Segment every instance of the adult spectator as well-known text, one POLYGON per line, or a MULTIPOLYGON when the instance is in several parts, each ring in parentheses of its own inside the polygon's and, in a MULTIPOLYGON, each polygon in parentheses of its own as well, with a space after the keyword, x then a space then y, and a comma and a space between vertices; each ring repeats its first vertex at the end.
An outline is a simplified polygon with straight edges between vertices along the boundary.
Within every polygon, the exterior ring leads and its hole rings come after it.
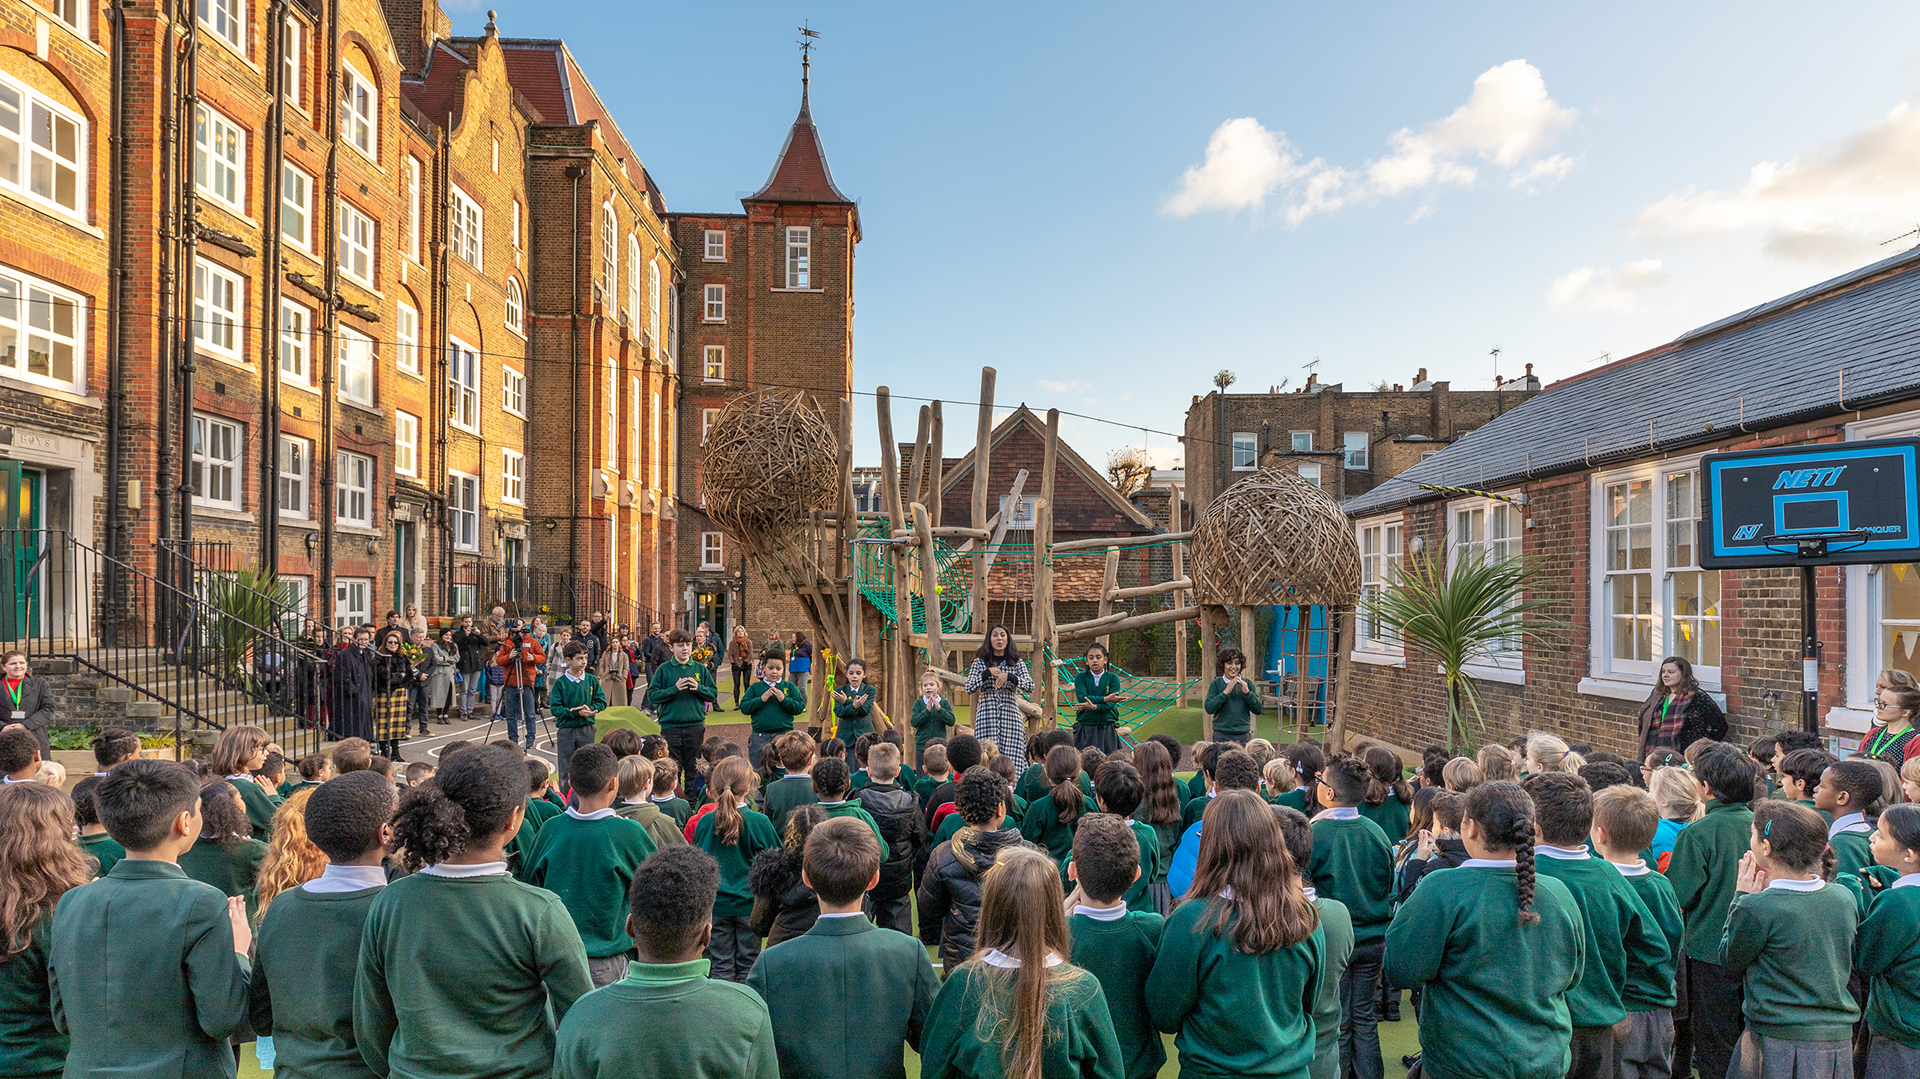
POLYGON ((503 629, 505 636, 493 658, 494 664, 503 669, 502 701, 509 741, 516 740, 520 721, 524 719, 525 731, 523 744, 530 752, 533 748, 537 714, 533 687, 536 676, 547 661, 547 656, 518 619, 506 620, 503 629))
POLYGON ((373 712, 374 672, 376 654, 373 648, 373 628, 362 624, 354 630, 350 645, 335 652, 328 661, 329 684, 330 732, 334 739, 360 738, 370 742, 374 740, 373 712))
POLYGON ((415 632, 425 633, 432 637, 431 628, 426 617, 422 614, 417 604, 408 602, 405 606, 405 614, 402 620, 404 627, 408 630, 410 635, 415 632))
POLYGON ((1689 661, 1680 656, 1669 656, 1662 662, 1656 683, 1640 710, 1640 759, 1654 748, 1669 747, 1684 749, 1700 738, 1724 741, 1727 731, 1727 720, 1710 695, 1700 688, 1689 661))
POLYGON ((751 637, 745 626, 736 626, 730 643, 727 650, 727 658, 731 669, 733 693, 736 711, 739 706, 739 700, 748 676, 752 669, 754 660, 751 637))
POLYGON ((47 728, 54 717, 54 702, 45 677, 30 674, 28 661, 24 651, 8 651, 0 661, 0 680, 6 692, 7 719, 1 729, 22 728, 33 734, 39 745, 42 758, 51 760, 51 746, 47 728))
POLYGON ((794 645, 789 659, 788 668, 791 679, 801 691, 803 695, 808 692, 814 648, 806 633, 797 630, 794 635, 794 645))
POLYGON ((453 633, 453 642, 459 651, 458 668, 460 676, 459 706, 462 720, 470 720, 474 710, 476 696, 484 679, 489 655, 487 635, 475 625, 472 614, 462 618, 460 625, 453 633))

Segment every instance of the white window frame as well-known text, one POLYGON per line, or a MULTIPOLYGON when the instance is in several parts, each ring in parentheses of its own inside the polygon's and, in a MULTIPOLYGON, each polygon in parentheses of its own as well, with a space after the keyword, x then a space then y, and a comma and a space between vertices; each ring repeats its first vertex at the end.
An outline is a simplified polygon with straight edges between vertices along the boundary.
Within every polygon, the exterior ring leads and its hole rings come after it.
POLYGON ((723 229, 704 229, 704 257, 702 261, 727 262, 727 232, 723 229))
POLYGON ((512 367, 503 364, 502 409, 508 414, 523 418, 526 416, 526 382, 524 374, 512 367))
POLYGON ((339 217, 341 250, 339 261, 341 272, 351 279, 370 288, 374 286, 377 267, 375 256, 378 244, 378 225, 372 217, 342 198, 339 217))
MULTIPOLYGON (((1522 556, 1525 507, 1501 499, 1475 498, 1446 503, 1447 564, 1449 573, 1466 557, 1502 559, 1522 556)), ((1525 684, 1525 664, 1521 638, 1517 636, 1494 642, 1491 648, 1491 656, 1468 664, 1465 669, 1469 675, 1486 680, 1525 684)))
POLYGON ((1297 474, 1303 479, 1317 487, 1322 484, 1322 466, 1317 463, 1297 463, 1296 468, 1297 474))
POLYGON ((609 359, 603 384, 603 390, 606 400, 604 450, 604 465, 610 471, 615 470, 618 462, 617 447, 619 424, 618 418, 619 376, 617 364, 609 359))
POLYGON ((301 101, 302 75, 304 68, 304 44, 307 38, 306 26, 290 13, 286 18, 282 36, 283 94, 286 100, 299 107, 301 101))
POLYGON ((0 268, 0 375, 39 386, 80 394, 87 393, 87 309, 84 296, 9 268, 0 268), (63 380, 53 376, 57 351, 64 349, 69 353, 73 378, 63 380), (38 356, 47 368, 46 374, 33 371, 38 356), (59 317, 65 311, 70 324, 62 328, 59 317))
MULTIPOLYGON (((663 435, 664 430, 661 421, 661 395, 657 392, 650 396, 650 411, 649 426, 654 436, 651 473, 651 487, 656 490, 662 489, 662 474, 669 451, 670 443, 663 435)), ((638 384, 636 379, 635 388, 637 394, 638 384)))
POLYGON ((1257 469, 1259 455, 1257 434, 1253 432, 1236 431, 1231 433, 1230 452, 1230 465, 1232 471, 1253 471, 1257 469), (1246 455, 1247 463, 1240 463, 1243 451, 1246 455))
POLYGON ((1351 470, 1367 470, 1370 466, 1370 433, 1366 431, 1345 431, 1342 436, 1342 443, 1345 456, 1344 467, 1351 470))
POLYGON ((190 465, 193 479, 191 501, 195 507, 223 509, 238 512, 244 509, 245 471, 242 462, 245 456, 246 428, 241 423, 213 414, 193 412, 190 465))
POLYGON ((451 543, 456 551, 477 552, 479 548, 479 524, 480 482, 477 476, 450 470, 448 505, 452 530, 451 543))
POLYGON ((503 305, 504 325, 515 334, 524 338, 526 334, 524 323, 524 294, 517 278, 509 276, 505 284, 503 305))
POLYGON ((194 334, 196 350, 238 361, 243 337, 246 285, 244 278, 211 261, 199 258, 195 263, 194 334))
POLYGON ((334 507, 335 519, 340 525, 362 528, 372 528, 374 516, 374 459, 365 455, 346 451, 337 451, 334 481, 335 495, 334 507))
POLYGON ((726 319, 726 286, 722 284, 705 284, 703 290, 704 302, 703 321, 710 323, 724 323, 726 319))
POLYGON ((648 262, 648 286, 649 306, 648 317, 649 341, 651 347, 657 356, 663 346, 661 334, 661 278, 659 264, 657 259, 648 262))
POLYGON ((281 379, 307 388, 313 387, 313 311, 284 295, 280 302, 278 339, 278 360, 281 379))
POLYGON ((418 477, 421 418, 403 410, 395 410, 395 455, 393 465, 396 474, 412 477, 418 477))
POLYGON ((1290 452, 1298 453, 1315 451, 1315 430, 1291 430, 1289 434, 1289 442, 1290 452))
POLYGON ((642 255, 642 248, 636 235, 629 233, 627 240, 628 284, 625 303, 629 324, 637 330, 641 309, 641 276, 639 271, 642 255))
POLYGON ((372 578, 336 577, 335 584, 334 629, 339 629, 371 624, 373 584, 372 578))
POLYGON ((246 0, 196 0, 196 17, 213 35, 244 55, 246 48, 245 40, 247 23, 246 0))
POLYGON ((312 251, 313 201, 314 186, 311 175, 283 159, 280 197, 281 201, 281 235, 304 250, 312 251), (297 229, 289 231, 289 220, 298 220, 297 229), (298 195, 298 202, 289 190, 290 185, 298 195))
POLYGON ((723 410, 719 408, 701 408, 701 418, 700 445, 705 444, 713 425, 723 410))
POLYGON ((811 288, 811 229, 807 226, 788 226, 785 231, 786 236, 784 265, 785 275, 785 288, 792 290, 806 290, 811 288))
MULTIPOLYGON (((628 476, 638 477, 641 472, 642 456, 641 427, 639 410, 636 408, 630 411, 628 418, 629 462, 628 476)), ((639 400, 642 390, 641 379, 636 375, 629 378, 630 398, 635 401, 639 400)))
POLYGON ((1398 637, 1386 632, 1366 614, 1368 603, 1396 584, 1405 552, 1405 523, 1403 515, 1396 515, 1362 520, 1356 523, 1356 532, 1361 558, 1361 593, 1355 639, 1355 652, 1404 659, 1404 644, 1398 637))
POLYGON ((276 453, 276 478, 275 503, 278 515, 283 518, 304 520, 309 518, 312 474, 312 444, 310 440, 282 433, 279 437, 276 453))
POLYGON ((351 59, 341 63, 340 133, 344 142, 369 160, 379 163, 380 94, 377 82, 367 73, 358 68, 351 59))
MULTIPOLYGON (((1645 700, 1663 658, 1674 653, 1671 576, 1676 569, 1669 565, 1666 506, 1667 478, 1681 473, 1698 473, 1700 457, 1696 455, 1652 462, 1592 475, 1590 480, 1589 631, 1590 642, 1589 677, 1579 684, 1582 693, 1636 701, 1645 700), (1628 568, 1621 575, 1644 573, 1650 578, 1650 628, 1648 660, 1617 659, 1612 656, 1613 594, 1607 563, 1609 488, 1641 481, 1649 484, 1651 542, 1648 566, 1643 570, 1628 568)), ((1724 666, 1694 665, 1695 678, 1719 699, 1724 666)), ((1723 573, 1720 582, 1723 606, 1728 582, 1723 573)), ((1723 626, 1722 664, 1727 646, 1723 626)), ((1690 572, 1690 567, 1679 567, 1679 572, 1690 572)))
POLYGON ((617 311, 619 303, 618 278, 619 247, 618 240, 619 229, 617 213, 610 200, 603 204, 601 239, 602 255, 602 289, 605 309, 610 315, 617 311))
POLYGON ((713 383, 724 383, 726 379, 726 347, 722 345, 705 345, 703 349, 703 381, 713 383))
POLYGON ((85 118, 14 79, 0 76, 0 107, 13 111, 11 117, 0 112, 0 147, 11 141, 14 175, 0 175, 0 188, 30 203, 71 218, 85 220, 87 209, 90 127, 85 118), (61 178, 70 173, 73 206, 60 203, 61 178), (62 124, 70 128, 73 146, 61 147, 62 124))
POLYGON ((410 153, 407 158, 407 206, 406 255, 417 263, 421 260, 422 212, 422 161, 410 153))
MULTIPOLYGON (((1864 736, 1873 722, 1876 680, 1881 670, 1893 665, 1884 654, 1882 635, 1888 621, 1904 630, 1907 621, 1884 619, 1886 579, 1897 572, 1894 565, 1849 565, 1842 568, 1845 591, 1845 651, 1844 692, 1823 717, 1828 728, 1864 736)), ((1847 441, 1920 436, 1920 410, 1909 411, 1846 424, 1847 441)), ((1920 571, 1920 564, 1911 564, 1897 580, 1903 584, 1906 576, 1920 571)), ((1841 749, 1850 749, 1853 738, 1841 741, 1841 749)))
POLYGON ((476 434, 480 429, 480 411, 479 406, 481 383, 478 351, 459 338, 450 335, 448 339, 449 367, 449 419, 453 427, 476 434))
POLYGON ((525 455, 510 449, 502 448, 502 485, 501 502, 524 506, 525 486, 525 455))
POLYGON ((248 129, 207 104, 196 104, 195 131, 195 188, 212 200, 240 214, 245 215, 248 176, 247 153, 248 129))
POLYGON ((700 569, 705 570, 718 570, 725 568, 724 537, 722 532, 702 532, 700 538, 700 569))
POLYGON ((336 390, 342 400, 369 408, 375 407, 375 362, 372 338, 350 327, 342 325, 337 328, 337 355, 336 390))
POLYGON ((419 317, 417 309, 404 300, 396 301, 396 315, 394 329, 395 361, 397 370, 415 377, 422 377, 419 350, 419 317))
POLYGON ((84 38, 89 37, 89 6, 81 0, 47 0, 49 10, 59 21, 68 26, 84 38))
POLYGON ((456 185, 449 185, 449 235, 453 252, 477 270, 484 270, 484 245, 483 241, 484 213, 479 203, 456 185))

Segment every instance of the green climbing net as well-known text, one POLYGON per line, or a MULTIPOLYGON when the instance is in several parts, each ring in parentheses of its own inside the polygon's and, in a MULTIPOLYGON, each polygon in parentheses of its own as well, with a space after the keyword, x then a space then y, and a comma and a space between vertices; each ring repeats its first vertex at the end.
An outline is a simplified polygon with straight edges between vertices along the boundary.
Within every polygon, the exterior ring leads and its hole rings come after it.
MULTIPOLYGON (((1106 668, 1120 679, 1121 689, 1131 698, 1118 706, 1122 742, 1130 748, 1136 744, 1130 730, 1139 728, 1175 705, 1198 680, 1180 682, 1133 675, 1116 665, 1110 664, 1106 668)), ((1059 693, 1055 712, 1062 717, 1072 716, 1077 698, 1073 683, 1085 668, 1084 659, 1061 659, 1049 649, 1045 651, 1049 662, 1055 663, 1059 678, 1059 693)))

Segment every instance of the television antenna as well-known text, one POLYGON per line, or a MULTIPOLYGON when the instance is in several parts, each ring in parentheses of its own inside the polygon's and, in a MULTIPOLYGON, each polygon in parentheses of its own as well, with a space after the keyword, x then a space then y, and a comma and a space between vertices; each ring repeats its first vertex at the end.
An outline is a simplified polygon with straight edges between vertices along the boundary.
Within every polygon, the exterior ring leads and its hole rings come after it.
MULTIPOLYGON (((1916 225, 1916 227, 1894 237, 1881 242, 1880 246, 1885 246, 1899 241, 1908 237, 1920 237, 1920 225, 1916 225)), ((1920 248, 1920 239, 1917 239, 1915 246, 1920 248)))
POLYGON ((1492 358, 1493 364, 1493 380, 1497 386, 1500 382, 1498 367, 1499 359, 1502 352, 1502 347, 1496 344, 1490 350, 1489 354, 1492 358))

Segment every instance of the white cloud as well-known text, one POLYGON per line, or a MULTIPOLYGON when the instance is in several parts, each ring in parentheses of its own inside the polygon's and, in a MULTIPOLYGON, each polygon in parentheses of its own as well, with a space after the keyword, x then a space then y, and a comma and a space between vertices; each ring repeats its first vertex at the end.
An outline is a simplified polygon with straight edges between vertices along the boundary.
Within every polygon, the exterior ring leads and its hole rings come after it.
POLYGON ((1755 237, 1765 253, 1784 260, 1834 265, 1854 263, 1886 253, 1880 242, 1911 227, 1920 201, 1920 112, 1911 100, 1895 106, 1887 117, 1782 163, 1764 160, 1751 168, 1746 182, 1734 190, 1684 190, 1644 207, 1630 222, 1636 236, 1655 242, 1689 238, 1755 237))
POLYGON ((1617 274, 1610 268, 1580 267, 1555 279, 1548 290, 1549 305, 1556 310, 1581 310, 1625 313, 1631 311, 1642 293, 1668 279, 1659 258, 1626 263, 1617 274))
POLYGON ((1045 380, 1039 380, 1038 387, 1050 393, 1065 393, 1078 390, 1092 389, 1089 383, 1075 380, 1066 382, 1045 380))
POLYGON ((1251 116, 1225 121, 1209 137, 1205 161, 1183 173, 1180 189, 1166 200, 1162 210, 1178 217, 1209 210, 1260 210, 1277 191, 1282 197, 1281 213, 1291 225, 1354 202, 1393 196, 1441 184, 1472 185, 1485 165, 1500 170, 1515 187, 1563 177, 1574 162, 1564 155, 1540 156, 1579 113, 1550 99, 1541 72, 1524 60, 1511 60, 1480 74, 1467 101, 1447 116, 1417 129, 1403 128, 1389 136, 1392 152, 1352 170, 1303 155, 1282 132, 1269 130, 1251 116))

